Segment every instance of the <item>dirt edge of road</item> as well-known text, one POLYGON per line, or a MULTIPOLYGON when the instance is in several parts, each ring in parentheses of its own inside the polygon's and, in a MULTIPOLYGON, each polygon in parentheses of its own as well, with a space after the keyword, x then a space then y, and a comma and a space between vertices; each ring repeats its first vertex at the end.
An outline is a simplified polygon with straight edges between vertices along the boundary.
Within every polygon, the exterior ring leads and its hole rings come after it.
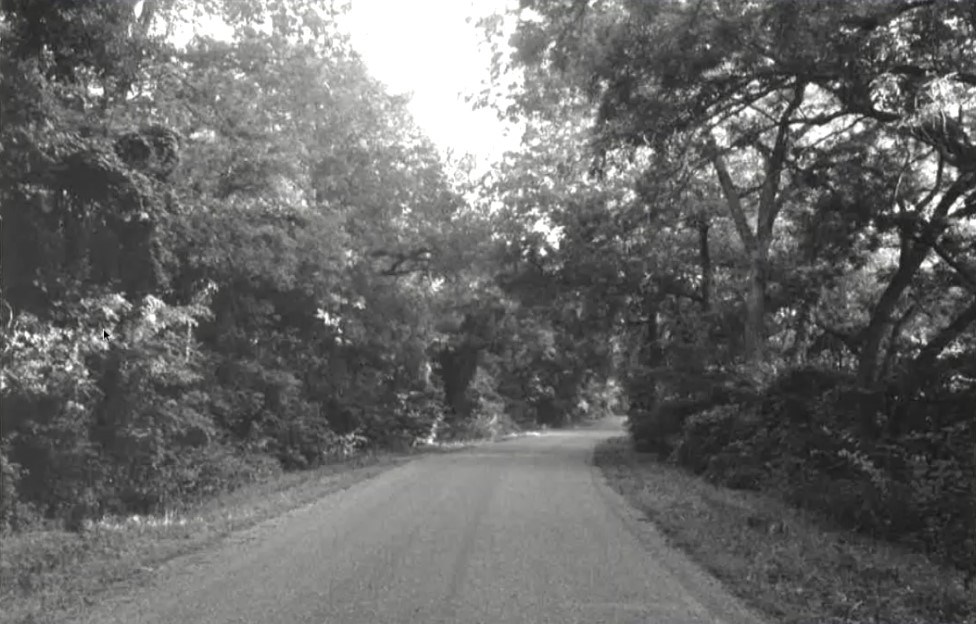
MULTIPOLYGON (((962 573, 938 566, 923 556, 886 543, 826 527, 816 518, 762 493, 721 489, 677 467, 660 462, 652 456, 635 452, 626 437, 615 437, 597 445, 593 459, 605 484, 630 505, 623 518, 654 557, 668 557, 663 542, 677 549, 719 581, 723 587, 769 621, 787 624, 850 624, 868 622, 908 624, 976 624, 976 599, 965 592, 962 573)), ((688 573, 688 567, 680 562, 672 567, 679 578, 688 573)), ((700 576, 689 587, 701 583, 700 576)))
POLYGON ((609 461, 613 461, 615 457, 608 457, 608 445, 613 453, 621 442, 626 443, 626 438, 613 438, 597 445, 591 460, 596 467, 594 476, 599 492, 613 512, 639 541, 649 556, 668 570, 694 598, 698 600, 708 611, 721 617, 721 624, 764 624, 763 618, 753 609, 731 593, 720 581, 705 570, 682 549, 678 548, 642 511, 628 488, 621 488, 617 475, 607 470, 609 461))

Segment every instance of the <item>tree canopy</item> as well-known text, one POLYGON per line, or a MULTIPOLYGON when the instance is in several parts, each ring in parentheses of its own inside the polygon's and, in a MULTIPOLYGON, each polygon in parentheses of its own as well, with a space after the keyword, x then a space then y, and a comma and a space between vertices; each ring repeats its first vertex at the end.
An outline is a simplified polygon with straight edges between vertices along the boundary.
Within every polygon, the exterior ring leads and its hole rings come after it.
POLYGON ((76 522, 102 514, 167 509, 274 469, 313 466, 371 446, 401 447, 437 437, 472 437, 563 418, 575 408, 576 389, 554 359, 546 372, 531 372, 544 358, 554 358, 552 320, 526 307, 500 282, 499 260, 506 252, 489 212, 467 204, 434 146, 413 123, 402 97, 390 95, 371 75, 337 23, 342 8, 326 2, 147 2, 3 3, 1 89, 5 118, 0 134, 0 207, 2 211, 3 340, 2 348, 4 524, 17 525, 38 514, 76 522), (227 37, 196 36, 177 47, 171 33, 191 28, 195 20, 226 25, 227 37))

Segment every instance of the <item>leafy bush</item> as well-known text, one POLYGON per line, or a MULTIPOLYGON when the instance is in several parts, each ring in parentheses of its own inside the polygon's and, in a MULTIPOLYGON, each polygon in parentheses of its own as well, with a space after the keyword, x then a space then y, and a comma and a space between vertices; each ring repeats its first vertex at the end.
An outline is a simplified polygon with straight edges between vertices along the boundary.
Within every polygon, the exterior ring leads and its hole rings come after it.
POLYGON ((752 453, 748 444, 738 440, 731 443, 721 451, 709 459, 708 464, 704 472, 705 477, 711 482, 735 489, 759 490, 765 476, 765 467, 752 453))
POLYGON ((196 306, 170 306, 148 295, 136 306, 119 294, 107 294, 62 306, 54 320, 43 321, 26 313, 19 318, 15 329, 5 337, 0 391, 3 396, 3 435, 11 460, 23 468, 17 494, 23 501, 38 505, 50 517, 61 518, 76 526, 81 519, 121 508, 143 511, 159 505, 169 498, 173 485, 168 468, 185 460, 182 450, 207 445, 213 433, 204 394, 194 389, 199 382, 197 346, 188 332, 207 309, 196 306))
POLYGON ((622 406, 621 401, 622 391, 618 384, 613 380, 590 379, 580 390, 574 413, 574 420, 589 419, 599 419, 622 412, 622 406))
POLYGON ((19 467, 9 462, 5 453, 0 449, 0 531, 5 531, 9 529, 15 524, 18 498, 17 493, 17 486, 19 478, 19 467))
POLYGON ((356 430, 336 437, 333 443, 324 452, 327 459, 345 459, 351 457, 364 450, 370 443, 370 439, 364 435, 361 430, 356 430))
POLYGON ((709 406, 711 402, 698 399, 676 399, 659 402, 648 411, 636 411, 632 408, 627 424, 637 450, 669 455, 679 441, 687 418, 709 406))
POLYGON ((757 489, 763 478, 766 453, 759 441, 763 439, 756 414, 747 406, 733 405, 718 406, 691 416, 686 420, 680 437, 676 444, 671 457, 673 461, 688 468, 697 474, 702 474, 710 481, 738 489, 757 489))
POLYGON ((684 423, 680 438, 674 450, 673 457, 678 463, 687 467, 697 474, 703 473, 710 466, 710 460, 719 455, 732 441, 735 430, 735 422, 741 410, 736 406, 723 405, 693 414, 684 423))
POLYGON ((244 485, 268 479, 281 473, 283 466, 274 458, 263 454, 251 453, 225 445, 214 445, 204 449, 194 449, 184 454, 181 463, 170 470, 173 480, 174 499, 181 504, 201 500, 234 490, 244 485))
POLYGON ((0 374, 0 393, 3 406, 0 428, 10 463, 18 466, 16 483, 18 499, 37 505, 43 511, 53 516, 65 516, 84 490, 106 482, 108 474, 88 434, 95 424, 95 410, 103 395, 97 384, 97 373, 90 370, 86 361, 100 356, 108 347, 90 327, 60 327, 25 313, 18 320, 12 331, 4 336, 0 374))
POLYGON ((895 388, 872 390, 860 389, 849 376, 815 369, 790 370, 770 383, 760 401, 719 406, 686 416, 696 403, 665 402, 647 418, 632 425, 634 439, 655 450, 668 451, 669 440, 676 440, 672 459, 712 481, 736 488, 766 488, 776 491, 793 504, 820 512, 837 523, 884 538, 905 542, 967 570, 976 568, 976 496, 976 477, 972 447, 976 402, 970 389, 959 386, 908 392, 895 388))
POLYGON ((443 399, 436 388, 432 387, 427 389, 396 392, 388 404, 377 397, 375 404, 364 406, 358 420, 363 424, 356 431, 369 440, 371 445, 394 450, 405 450, 416 444, 420 440, 428 439, 435 427, 435 423, 442 421, 445 409, 443 399))
POLYGON ((273 441, 268 448, 278 459, 286 470, 295 470, 312 468, 323 462, 337 441, 337 436, 330 427, 328 423, 321 415, 318 406, 302 401, 295 401, 283 409, 277 417, 269 420, 275 424, 271 427, 266 420, 263 430, 264 435, 269 435, 273 441))

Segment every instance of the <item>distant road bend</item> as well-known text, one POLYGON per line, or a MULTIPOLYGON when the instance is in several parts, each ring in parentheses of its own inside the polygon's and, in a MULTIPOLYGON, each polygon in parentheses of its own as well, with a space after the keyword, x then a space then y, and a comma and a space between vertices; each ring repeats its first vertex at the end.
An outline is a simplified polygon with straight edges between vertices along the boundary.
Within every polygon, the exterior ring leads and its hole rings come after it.
POLYGON ((741 624, 758 622, 714 581, 665 545, 657 533, 606 486, 590 459, 596 442, 622 432, 616 418, 588 428, 515 439, 451 454, 426 456, 236 536, 210 551, 172 561, 145 590, 104 601, 82 619, 93 624, 126 623, 383 624, 387 623, 554 624, 650 623, 657 624, 741 624))

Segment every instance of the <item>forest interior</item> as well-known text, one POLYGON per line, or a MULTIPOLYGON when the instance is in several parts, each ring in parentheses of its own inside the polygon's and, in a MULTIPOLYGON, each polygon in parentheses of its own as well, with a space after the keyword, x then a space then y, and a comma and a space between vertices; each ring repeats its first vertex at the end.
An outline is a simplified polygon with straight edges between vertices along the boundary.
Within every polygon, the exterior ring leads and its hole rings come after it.
MULTIPOLYGON (((976 4, 968 0, 528 0, 478 23, 493 57, 492 76, 471 103, 523 125, 521 146, 481 173, 464 158, 446 158, 410 117, 405 96, 393 95, 372 75, 342 28, 343 3, 320 0, 3 0, 0 15, 0 271, 0 540, 47 533, 84 537, 103 519, 168 515, 281 475, 352 463, 371 454, 483 439, 625 414, 634 451, 727 489, 762 493, 846 531, 919 554, 946 572, 953 597, 972 589, 976 564, 976 4), (230 35, 173 43, 173 31, 217 19, 230 35)), ((24 571, 0 548, 0 600, 28 594, 59 561, 41 558, 24 571)), ((916 604, 929 622, 976 622, 972 599, 934 599, 916 604)), ((871 622, 914 621, 889 613, 871 622)))

